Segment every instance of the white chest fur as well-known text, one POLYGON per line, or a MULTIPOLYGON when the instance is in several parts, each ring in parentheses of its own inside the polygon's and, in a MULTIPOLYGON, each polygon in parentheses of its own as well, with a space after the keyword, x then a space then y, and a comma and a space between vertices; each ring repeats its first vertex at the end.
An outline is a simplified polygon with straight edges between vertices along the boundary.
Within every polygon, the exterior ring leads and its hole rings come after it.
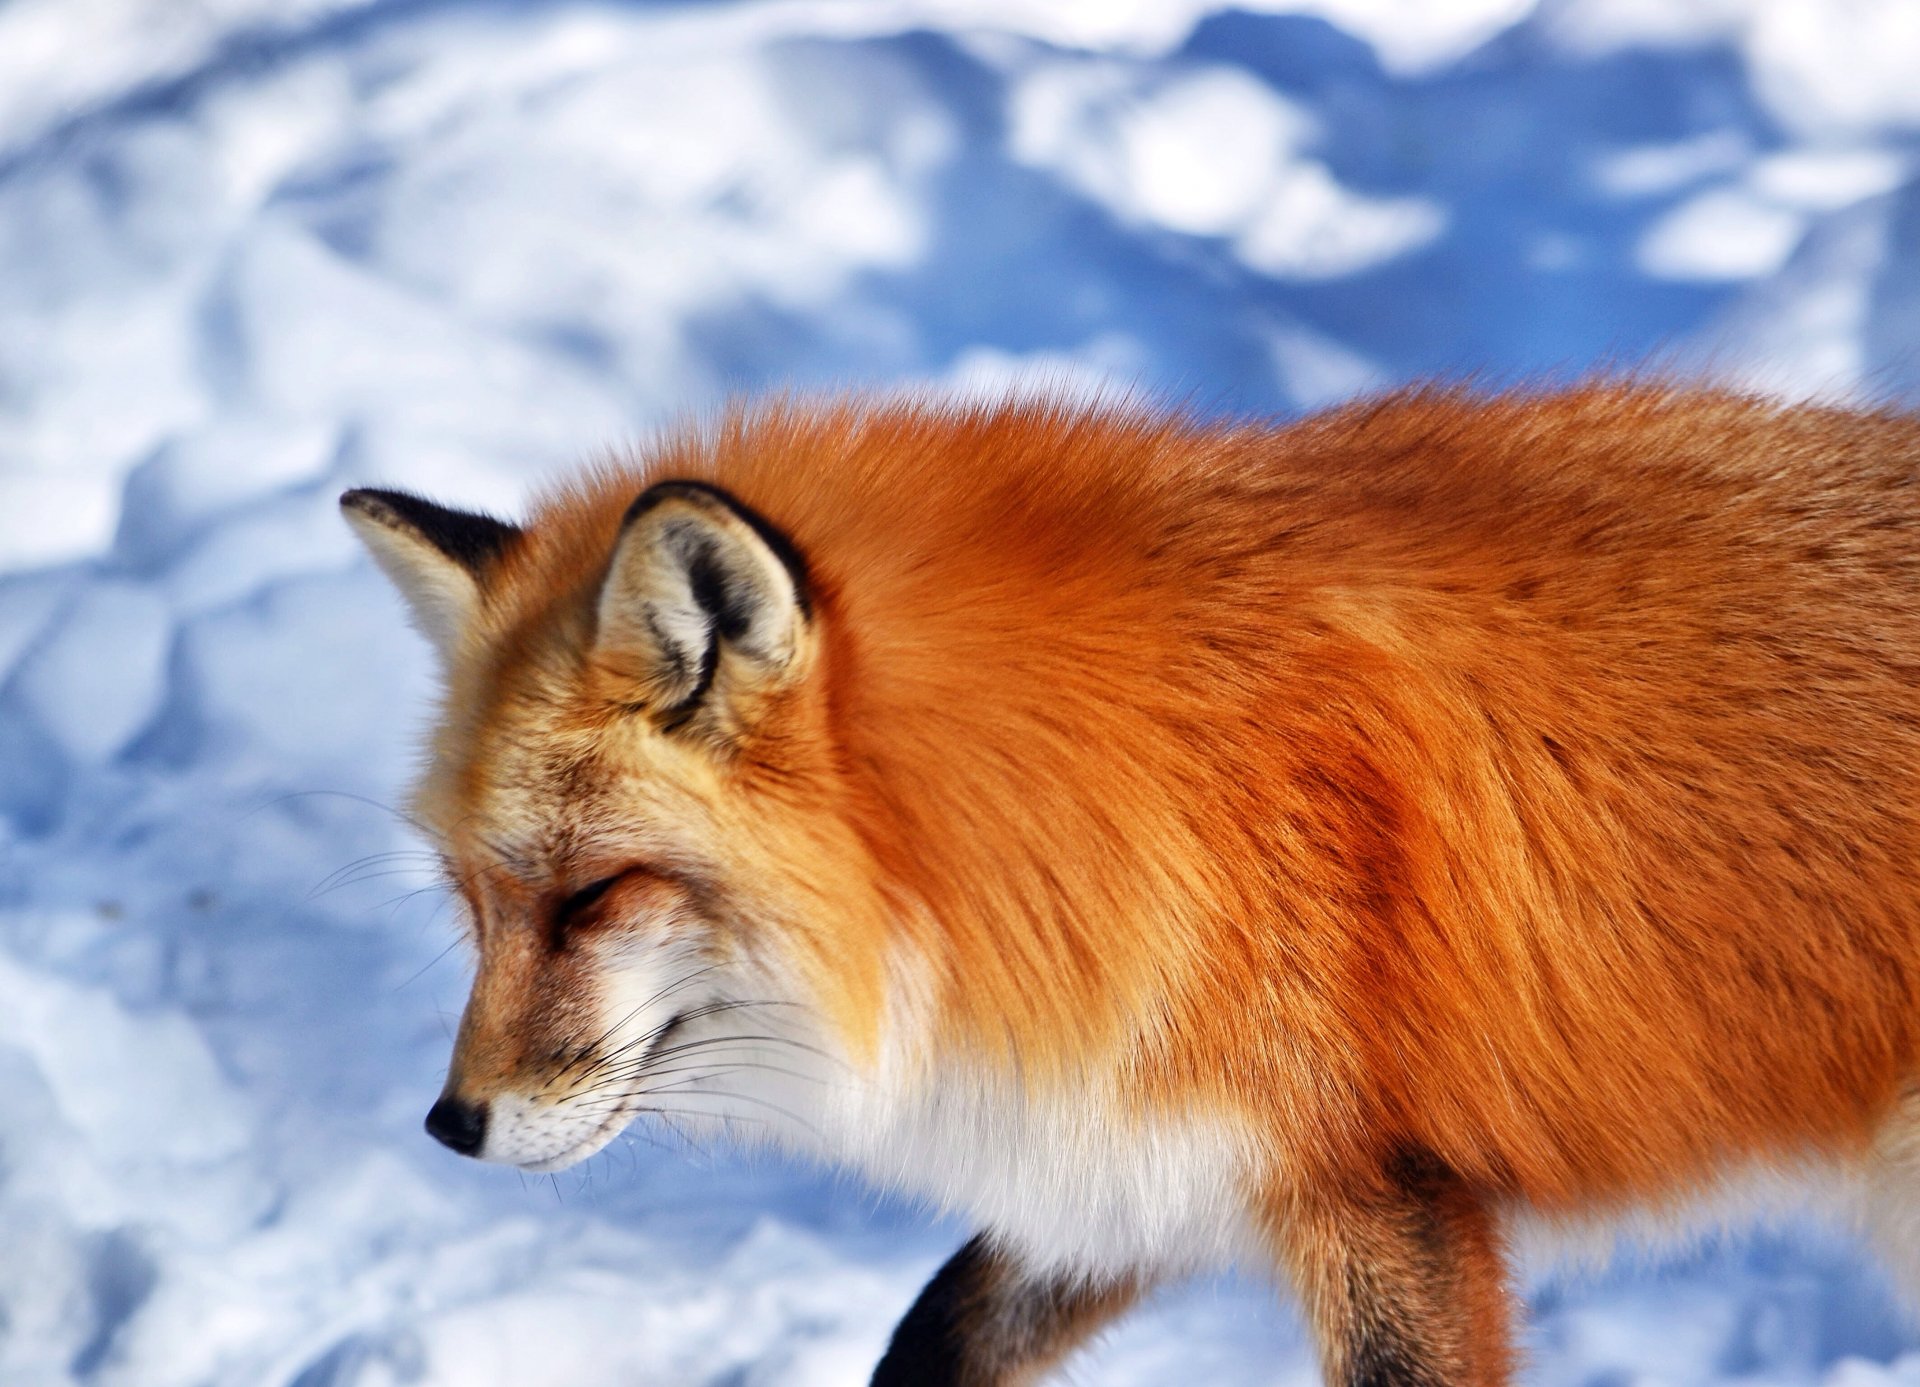
POLYGON ((936 1072, 907 1090, 842 1091, 826 1128, 836 1155, 881 1184, 915 1193, 967 1218, 1022 1253, 1035 1269, 1067 1269, 1096 1274, 1145 1267, 1181 1271, 1228 1264, 1246 1255, 1251 1241, 1245 1211, 1248 1170, 1242 1144, 1223 1124, 1202 1119, 1142 1118, 1116 1102, 1110 1081, 1039 1097, 975 1074, 936 1072))
MULTIPOLYGON (((1042 1088, 978 1062, 929 1058, 912 1008, 901 1011, 876 1063, 856 1064, 834 1054, 834 1039, 806 1025, 807 1009, 754 1011, 755 1038, 731 1039, 715 1081, 687 1084, 675 1100, 691 1109, 744 1120, 734 1133, 771 1138, 887 1189, 927 1200, 1018 1252, 1034 1271, 1067 1270, 1090 1275, 1146 1270, 1175 1274, 1241 1263, 1271 1265, 1246 1213, 1256 1167, 1248 1133, 1224 1118, 1203 1113, 1142 1113, 1117 1069, 1042 1088)), ((740 1014, 728 1012, 706 1024, 731 1029, 740 1014)))

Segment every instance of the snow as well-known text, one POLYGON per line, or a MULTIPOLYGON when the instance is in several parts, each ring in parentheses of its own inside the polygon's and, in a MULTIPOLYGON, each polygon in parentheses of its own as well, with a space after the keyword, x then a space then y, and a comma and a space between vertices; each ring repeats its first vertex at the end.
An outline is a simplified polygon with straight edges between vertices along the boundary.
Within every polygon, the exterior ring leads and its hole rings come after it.
POLYGON ((1091 63, 1077 69, 1057 66, 1035 73, 1013 95, 1010 145, 1017 159, 1053 172, 1129 222, 1193 235, 1237 238, 1233 245, 1245 264, 1272 277, 1313 279, 1345 277, 1392 260, 1434 239, 1445 229, 1445 214, 1423 198, 1375 199, 1345 188, 1309 151, 1319 140, 1317 124, 1310 115, 1237 67, 1209 65, 1139 82, 1140 74, 1111 63, 1091 63))
POLYGON ((104 578, 86 588, 56 622, 49 622, 44 640, 21 661, 12 682, 25 714, 36 718, 74 759, 94 763, 114 756, 154 715, 164 690, 168 619, 162 600, 140 585, 104 578))
MULTIPOLYGON (((339 489, 386 481, 510 513, 544 479, 740 391, 921 379, 981 393, 1045 383, 1089 397, 1141 389, 1224 409, 1290 413, 1426 374, 1559 378, 1595 363, 1668 362, 1796 396, 1912 399, 1920 389, 1920 36, 1910 0, 1425 0, 737 0, 700 6, 599 0, 466 6, 402 0, 17 0, 0 8, 0 783, 0 1380, 35 1387, 361 1387, 615 1382, 810 1387, 859 1381, 916 1288, 964 1234, 830 1176, 741 1152, 690 1152, 651 1129, 550 1183, 461 1163, 421 1134, 466 980, 428 849, 397 812, 432 706, 432 658, 336 516, 339 489)), ((1920 1342, 1851 1243, 1799 1226, 1531 1288, 1533 1380, 1920 1386, 1920 1342)), ((1169 1289, 1079 1363, 1082 1382, 1267 1386, 1316 1380, 1295 1315, 1253 1277, 1169 1289)))

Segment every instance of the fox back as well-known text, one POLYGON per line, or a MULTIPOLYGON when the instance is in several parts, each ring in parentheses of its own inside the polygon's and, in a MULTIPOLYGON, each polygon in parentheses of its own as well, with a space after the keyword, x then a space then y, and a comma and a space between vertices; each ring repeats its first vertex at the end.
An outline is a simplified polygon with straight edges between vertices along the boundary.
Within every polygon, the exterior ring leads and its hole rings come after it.
POLYGON ((466 1153, 544 1169, 586 1157, 646 1110, 806 1149, 970 1214, 982 1227, 905 1320, 876 1382, 1026 1383, 1158 1279, 1229 1261, 1269 1265, 1302 1296, 1334 1381, 1497 1384, 1511 1368, 1504 1241, 1516 1226, 1677 1211, 1737 1176, 1820 1170, 1884 1212, 1920 1208, 1908 1101, 1920 1032, 1920 426, 1903 416, 1772 404, 1711 392, 1610 385, 1486 399, 1436 389, 1358 404, 1295 424, 1209 423, 1142 408, 863 400, 750 406, 584 475, 512 525, 387 491, 350 492, 343 503, 444 657, 446 704, 418 801, 471 918, 479 971, 433 1131, 466 1153))

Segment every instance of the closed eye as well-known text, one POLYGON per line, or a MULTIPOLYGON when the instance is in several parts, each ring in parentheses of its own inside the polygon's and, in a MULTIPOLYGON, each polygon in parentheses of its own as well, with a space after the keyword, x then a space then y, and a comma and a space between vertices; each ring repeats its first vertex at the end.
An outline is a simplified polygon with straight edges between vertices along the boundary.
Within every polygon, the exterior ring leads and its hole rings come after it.
POLYGON ((554 922, 556 929, 564 929, 576 921, 579 916, 593 906, 620 879, 617 875, 595 881, 570 895, 560 905, 554 922))

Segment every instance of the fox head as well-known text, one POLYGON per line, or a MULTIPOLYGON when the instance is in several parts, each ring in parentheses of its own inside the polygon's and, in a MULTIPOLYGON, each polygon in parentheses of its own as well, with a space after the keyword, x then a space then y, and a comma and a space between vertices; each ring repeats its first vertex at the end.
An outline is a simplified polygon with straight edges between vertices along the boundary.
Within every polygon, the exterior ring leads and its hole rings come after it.
POLYGON ((414 806, 471 926, 477 974, 431 1131, 458 1151, 533 1167, 585 1158, 642 1111, 720 1118, 739 1136, 770 1138, 898 1184, 889 1124, 941 1113, 955 1092, 1078 1094, 1090 1074, 1147 1102, 1185 1082, 1172 1040, 1221 1016, 1215 933, 1256 907, 1214 863, 1240 820, 1192 813, 1191 793, 1240 752, 1232 729, 1271 717, 1266 705, 1218 714, 1221 696, 1257 687, 1243 672, 1271 659, 1253 611, 1226 619, 1248 637, 1198 642, 1197 545, 1229 542, 1191 518, 1236 442, 1145 411, 855 400, 757 406, 598 470, 545 498, 517 526, 391 491, 349 491, 343 509, 441 656, 445 700, 414 806))
POLYGON ((478 966, 443 1093, 426 1120, 429 1132, 460 1153, 541 1170, 566 1166, 602 1148, 640 1111, 753 1121, 754 1075, 780 1067, 782 1049, 813 1054, 824 1013, 841 1013, 840 1042, 875 1011, 851 946, 866 878, 859 841, 837 811, 821 600, 805 561, 781 532, 727 491, 699 481, 658 481, 634 497, 574 494, 524 528, 389 490, 350 490, 342 508, 442 659, 447 702, 415 804, 469 920, 478 966))

